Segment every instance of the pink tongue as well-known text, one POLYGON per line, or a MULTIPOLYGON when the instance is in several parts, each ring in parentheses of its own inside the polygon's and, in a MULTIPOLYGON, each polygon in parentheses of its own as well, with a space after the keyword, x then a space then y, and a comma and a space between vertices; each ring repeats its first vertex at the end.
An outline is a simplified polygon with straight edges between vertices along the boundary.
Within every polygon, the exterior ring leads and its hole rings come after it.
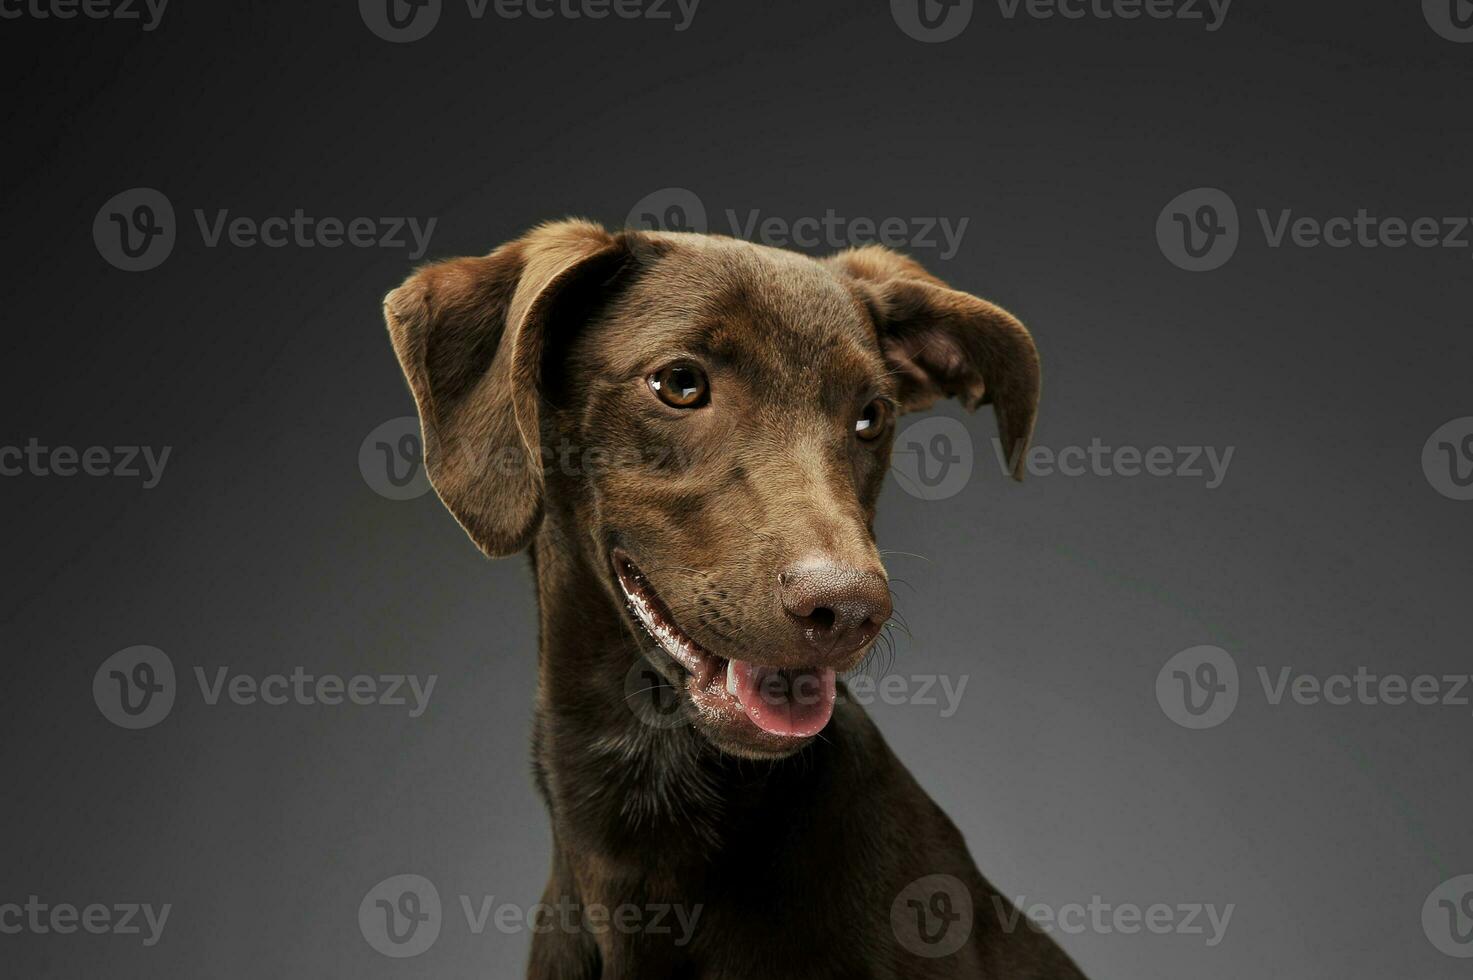
POLYGON ((821 731, 831 718, 836 695, 836 675, 832 669, 779 670, 733 659, 731 665, 737 684, 737 694, 748 718, 760 729, 771 734, 789 737, 811 737, 821 731))

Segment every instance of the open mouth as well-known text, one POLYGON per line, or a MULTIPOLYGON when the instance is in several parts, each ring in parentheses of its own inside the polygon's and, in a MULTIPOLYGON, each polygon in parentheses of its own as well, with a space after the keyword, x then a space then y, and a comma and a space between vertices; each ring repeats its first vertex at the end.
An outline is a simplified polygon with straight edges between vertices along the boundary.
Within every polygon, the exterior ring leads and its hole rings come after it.
POLYGON ((806 739, 819 733, 831 719, 836 697, 836 673, 830 668, 776 668, 711 653, 683 632, 644 574, 624 553, 615 551, 613 560, 617 578, 633 616, 661 649, 689 675, 687 689, 696 708, 716 722, 744 717, 763 733, 785 739, 806 739))

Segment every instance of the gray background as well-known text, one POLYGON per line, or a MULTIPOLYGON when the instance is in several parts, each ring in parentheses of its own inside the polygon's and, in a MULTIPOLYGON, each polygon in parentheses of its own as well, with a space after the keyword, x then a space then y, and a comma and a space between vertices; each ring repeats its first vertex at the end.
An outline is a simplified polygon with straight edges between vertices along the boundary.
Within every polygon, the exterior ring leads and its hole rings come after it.
POLYGON ((1437 37, 1417 3, 1235 3, 1219 32, 1195 22, 1007 19, 983 2, 960 38, 932 45, 905 36, 885 3, 703 2, 688 31, 648 20, 473 20, 456 0, 427 39, 397 46, 372 35, 353 4, 174 3, 157 30, 93 19, 0 21, 4 100, 2 444, 174 446, 163 481, 23 476, 0 479, 6 530, 0 901, 173 903, 159 946, 120 936, 0 936, 2 972, 25 976, 520 976, 530 936, 468 931, 457 896, 533 903, 548 870, 549 833, 526 772, 535 651, 534 598, 524 560, 484 561, 432 495, 392 502, 371 490, 356 462, 365 435, 413 407, 380 324, 379 299, 413 267, 405 249, 205 248, 191 212, 439 217, 429 258, 483 252, 540 220, 576 213, 618 225, 639 198, 672 185, 695 191, 724 230, 724 212, 970 218, 959 255, 914 250, 938 275, 1013 308, 1035 331, 1047 367, 1040 445, 1235 446, 1227 480, 1044 476, 1013 486, 990 460, 991 416, 966 417, 978 450, 975 476, 958 496, 929 502, 888 486, 878 530, 882 547, 926 555, 891 559, 912 638, 901 643, 892 672, 970 678, 957 714, 914 703, 870 709, 899 755, 963 830, 984 874, 1029 902, 1234 903, 1227 938, 1082 933, 1060 939, 1092 977, 1465 977, 1422 933, 1422 900, 1443 880, 1472 871, 1469 707, 1269 706, 1253 671, 1467 672, 1470 504, 1443 498, 1427 482, 1419 455, 1433 429, 1473 412, 1470 249, 1269 249, 1253 213, 1466 215, 1472 49, 1437 37), (431 708, 205 705, 192 668, 266 674, 300 665, 314 673, 438 673, 431 708), (1175 652, 1209 642, 1230 650, 1244 676, 1242 703, 1224 726, 1196 733, 1173 724, 1155 700, 1156 673, 1175 652), (358 933, 357 904, 376 881, 409 871, 434 880, 447 907, 439 942, 411 961, 380 957, 358 933), (1233 261, 1210 274, 1179 271, 1157 249, 1154 223, 1168 200, 1201 185, 1225 189, 1243 214, 1243 240, 1233 261), (154 729, 122 731, 91 700, 92 674, 111 653, 137 643, 166 650, 182 679, 174 711, 154 729), (179 212, 179 244, 159 269, 130 275, 103 261, 90 230, 103 201, 139 185, 161 189, 179 212))

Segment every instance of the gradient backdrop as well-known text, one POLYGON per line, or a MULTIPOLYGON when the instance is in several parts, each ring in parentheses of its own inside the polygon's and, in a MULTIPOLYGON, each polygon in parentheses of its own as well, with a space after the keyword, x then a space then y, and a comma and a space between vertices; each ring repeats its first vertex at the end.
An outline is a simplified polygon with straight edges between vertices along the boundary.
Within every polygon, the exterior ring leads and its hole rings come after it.
POLYGON ((1473 58, 1468 3, 1233 2, 1223 18, 1200 0, 1181 18, 1066 17, 994 0, 917 10, 917 0, 815 3, 702 0, 692 18, 665 2, 670 18, 572 17, 572 0, 542 19, 436 1, 392 41, 383 1, 173 3, 155 20, 51 16, 50 0, 0 0, 4 130, 0 457, 5 553, 0 904, 107 905, 171 906, 162 935, 58 931, 0 911, 0 974, 30 977, 518 977, 531 939, 525 929, 471 928, 461 905, 526 908, 541 895, 550 836, 527 771, 535 653, 535 600, 525 560, 483 560, 422 482, 387 479, 414 476, 409 397, 382 327, 379 300, 423 258, 393 218, 436 219, 423 259, 484 252, 541 220, 575 214, 620 226, 630 215, 707 228, 779 242, 794 232, 820 253, 890 233, 938 275, 1013 309, 1036 333, 1046 368, 1038 446, 1128 449, 1070 476, 1040 458, 1022 486, 1001 477, 988 413, 902 437, 877 532, 889 559, 911 635, 884 669, 900 694, 870 708, 890 743, 962 829, 984 874, 1028 906, 1170 907, 1175 929, 1160 935, 1096 924, 1055 934, 1092 978, 1466 977, 1473 892, 1473 713, 1468 621, 1473 520, 1473 278, 1468 111, 1473 58), (428 705, 210 702, 195 677, 436 675, 428 705), (359 904, 400 873, 428 878, 442 901, 438 939, 416 958, 381 956, 360 927, 359 904), (1388 703, 1377 683, 1342 706, 1265 693, 1285 676, 1435 677, 1438 704, 1388 703), (173 704, 146 729, 123 728, 112 675, 147 680, 121 652, 142 644, 174 668, 173 704), (359 224, 361 245, 250 245, 250 228, 296 213, 359 224), (131 475, 121 446, 171 452, 159 479, 131 475), (1221 480, 1188 474, 1193 446, 1233 456, 1221 480), (1191 905, 1233 908, 1225 933, 1185 919, 1191 905), (1160 446, 1169 476, 1137 475, 1130 456, 1160 446), (1309 246, 1322 225, 1345 247, 1309 246), (952 248, 930 220, 965 230, 952 248))

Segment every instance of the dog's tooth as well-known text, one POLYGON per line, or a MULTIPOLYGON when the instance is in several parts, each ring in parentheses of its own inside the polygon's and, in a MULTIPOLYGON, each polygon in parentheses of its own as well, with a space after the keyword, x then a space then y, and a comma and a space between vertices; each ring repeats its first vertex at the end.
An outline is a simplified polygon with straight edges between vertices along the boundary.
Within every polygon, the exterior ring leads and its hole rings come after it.
POLYGON ((727 665, 725 687, 728 694, 734 697, 738 696, 738 687, 737 678, 733 661, 728 660, 727 665))

